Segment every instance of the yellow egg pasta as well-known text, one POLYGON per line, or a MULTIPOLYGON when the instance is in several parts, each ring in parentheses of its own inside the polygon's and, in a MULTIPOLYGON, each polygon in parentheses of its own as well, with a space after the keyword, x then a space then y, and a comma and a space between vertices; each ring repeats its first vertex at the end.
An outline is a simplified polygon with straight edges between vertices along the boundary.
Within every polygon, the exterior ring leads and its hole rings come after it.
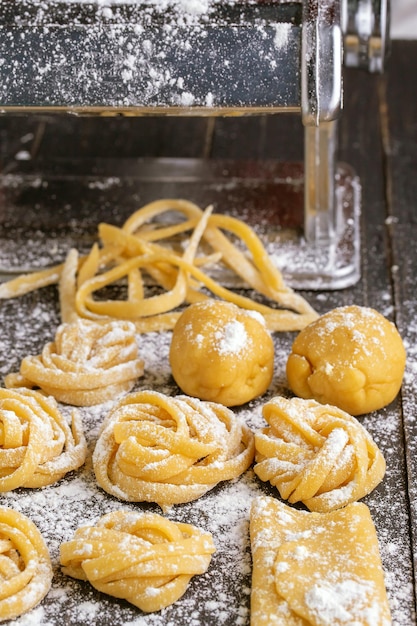
POLYGON ((255 472, 261 480, 266 481, 277 487, 282 498, 292 503, 302 502, 312 511, 325 512, 340 508, 365 496, 381 481, 385 473, 385 461, 381 452, 365 428, 353 417, 336 407, 298 398, 286 399, 282 397, 276 397, 263 406, 263 414, 269 425, 255 434, 256 458, 255 472))
POLYGON ((100 224, 98 230, 100 245, 95 242, 87 256, 79 257, 77 250, 69 250, 65 263, 52 268, 21 276, 0 285, 0 298, 13 298, 38 288, 58 282, 60 294, 61 322, 72 322, 78 317, 100 321, 119 319, 132 321, 139 332, 167 329, 172 329, 178 317, 180 307, 210 297, 224 299, 244 308, 255 310, 264 315, 269 331, 300 330, 319 316, 301 295, 297 294, 287 285, 259 238, 249 226, 237 218, 212 212, 212 206, 203 211, 194 203, 183 200, 163 199, 146 205, 131 215, 120 228, 109 224, 100 224), (253 290, 264 298, 264 303, 220 285, 204 268, 215 264, 232 272, 244 288, 253 290), (104 288, 122 284, 126 285, 126 298, 102 298, 104 288), (160 292, 146 295, 146 284, 150 281, 160 288, 160 292))
POLYGON ((30 610, 41 602, 50 589, 53 575, 49 553, 43 538, 36 525, 24 515, 12 509, 0 507, 0 622, 11 620, 30 610))
POLYGON ((43 487, 54 483, 70 471, 77 469, 85 462, 87 447, 80 418, 77 411, 73 410, 71 427, 61 413, 55 400, 51 397, 46 397, 40 392, 27 389, 0 389, 0 492, 7 492, 21 487, 34 488, 43 487))
POLYGON ((103 516, 95 526, 80 527, 76 532, 73 539, 60 545, 60 559, 64 573, 75 578, 88 581, 101 592, 126 600, 145 612, 159 611, 177 601, 185 592, 191 577, 206 572, 215 549, 211 534, 203 531, 190 524, 172 522, 159 515, 151 513, 135 513, 128 511, 117 511, 103 516))
POLYGON ((144 501, 155 502, 163 508, 170 505, 192 501, 207 492, 220 482, 238 477, 251 465, 254 455, 254 438, 249 428, 238 420, 231 410, 222 405, 198 400, 185 396, 169 397, 156 391, 142 391, 129 394, 122 399, 109 414, 105 421, 93 454, 93 466, 98 484, 107 492, 122 500, 139 502, 144 501))
POLYGON ((249 402, 266 391, 272 381, 274 365, 274 345, 271 335, 267 329, 263 317, 255 312, 237 307, 232 303, 218 300, 211 300, 192 304, 182 313, 173 330, 170 347, 169 358, 172 374, 177 384, 185 394, 205 400, 223 404, 230 407, 240 405, 249 402))
POLYGON ((261 496, 253 500, 250 516, 250 536, 252 555, 251 626, 391 626, 391 619, 376 531, 368 507, 362 503, 352 503, 336 511, 321 513, 297 510, 271 497, 261 496))
POLYGON ((109 321, 104 324, 96 324, 87 320, 78 319, 77 321, 60 325, 57 330, 54 341, 46 344, 39 356, 26 356, 21 362, 19 374, 10 374, 5 377, 5 386, 11 388, 23 387, 39 388, 59 401, 77 406, 89 406, 105 402, 124 392, 130 391, 136 381, 143 373, 143 362, 139 357, 135 326, 131 322, 109 321))
POLYGON ((349 305, 332 309, 310 324, 297 335, 293 343, 286 365, 286 372, 288 384, 294 395, 304 398, 310 398, 325 404, 334 405, 354 416, 362 415, 385 407, 395 399, 401 387, 406 365, 406 352, 404 344, 396 326, 389 320, 373 308, 355 305, 349 305))

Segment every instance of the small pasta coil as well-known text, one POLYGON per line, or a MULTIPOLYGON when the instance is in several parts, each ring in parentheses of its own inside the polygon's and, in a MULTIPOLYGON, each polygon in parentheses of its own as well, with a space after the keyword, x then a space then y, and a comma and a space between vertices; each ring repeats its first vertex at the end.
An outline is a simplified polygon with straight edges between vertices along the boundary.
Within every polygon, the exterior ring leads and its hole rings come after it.
POLYGON ((263 406, 263 414, 269 425, 255 434, 256 458, 255 472, 260 479, 277 487, 281 497, 291 503, 302 502, 312 511, 325 512, 340 508, 365 496, 382 480, 385 472, 385 462, 384 457, 366 429, 353 417, 334 406, 321 404, 315 401, 296 398, 289 400, 282 397, 276 397, 263 406))
POLYGON ((93 454, 93 465, 98 484, 107 492, 122 500, 155 502, 162 507, 191 501, 201 496, 220 482, 239 477, 251 464, 254 457, 254 438, 250 429, 239 421, 231 410, 221 405, 184 396, 170 397, 156 391, 142 391, 126 395, 106 418, 93 454))
POLYGON ((0 621, 10 620, 30 610, 41 602, 50 589, 53 575, 49 553, 43 538, 36 525, 24 515, 10 508, 0 508, 0 621))
POLYGON ((0 389, 0 492, 7 492, 21 487, 38 488, 55 483, 67 473, 82 466, 86 459, 87 446, 80 417, 77 411, 73 410, 71 426, 61 414, 54 398, 45 396, 38 391, 26 389, 0 389))
POLYGON ((124 392, 130 391, 138 377, 143 374, 143 362, 139 357, 134 325, 129 322, 113 321, 101 324, 78 319, 76 322, 62 324, 58 327, 54 341, 46 344, 39 356, 27 356, 22 360, 19 374, 9 374, 5 379, 6 386, 11 388, 22 387, 34 388, 38 387, 61 402, 77 406, 90 406, 105 402, 124 392))
POLYGON ((145 513, 133 513, 129 511, 116 511, 103 516, 95 526, 77 528, 73 539, 60 545, 60 559, 64 573, 75 578, 88 581, 99 591, 118 598, 122 598, 146 612, 158 611, 178 600, 185 592, 192 576, 206 572, 215 549, 211 534, 203 531, 189 524, 171 522, 159 514, 145 513))

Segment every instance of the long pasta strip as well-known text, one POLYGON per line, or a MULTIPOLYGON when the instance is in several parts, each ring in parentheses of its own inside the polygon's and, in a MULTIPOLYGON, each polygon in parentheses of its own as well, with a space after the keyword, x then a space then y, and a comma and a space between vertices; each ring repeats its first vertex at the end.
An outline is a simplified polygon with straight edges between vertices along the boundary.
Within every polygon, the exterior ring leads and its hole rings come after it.
POLYGON ((0 299, 7 299, 14 298, 47 286, 56 284, 58 281, 62 271, 64 264, 59 264, 59 265, 39 271, 31 273, 23 274, 9 281, 0 284, 0 299))
POLYGON ((242 307, 256 310, 264 315, 270 330, 300 330, 317 318, 317 314, 304 298, 286 285, 280 272, 274 265, 259 238, 250 227, 234 217, 211 213, 211 207, 203 211, 194 203, 183 200, 163 199, 146 205, 131 215, 120 228, 106 224, 98 225, 102 248, 94 245, 90 254, 75 261, 75 253, 71 251, 66 263, 51 269, 17 278, 0 286, 0 298, 16 297, 31 290, 59 281, 62 322, 72 321, 78 316, 100 321, 106 318, 127 319, 134 322, 139 332, 172 328, 177 318, 178 310, 184 305, 210 297, 202 288, 206 288, 214 296, 228 300, 242 307), (223 263, 233 270, 245 284, 268 300, 266 304, 259 304, 252 298, 240 295, 222 286, 202 269, 208 262, 223 263), (127 281, 127 298, 122 300, 95 301, 91 294, 122 280, 127 281), (162 293, 145 298, 143 274, 148 274, 163 289, 162 293), (155 222, 156 218, 161 218, 172 213, 177 221, 173 223, 155 222), (203 240, 212 250, 201 253, 203 240), (175 239, 179 234, 183 237, 182 250, 175 239))
MULTIPOLYGON (((22 274, 15 278, 0 284, 0 299, 9 299, 18 297, 45 287, 56 284, 59 282, 65 263, 61 263, 55 266, 41 270, 28 273, 22 274)), ((109 249, 105 248, 100 251, 100 256, 101 264, 109 263, 116 255, 116 251, 112 247, 109 249)), ((80 262, 82 263, 85 257, 80 256, 80 262)))
MULTIPOLYGON (((273 264, 266 252, 260 240, 255 233, 247 224, 231 216, 217 214, 212 215, 204 234, 204 238, 216 249, 222 251, 225 262, 233 268, 237 274, 241 275, 249 285, 262 293, 265 282, 259 271, 260 270, 264 273, 266 280, 275 291, 283 289, 287 291, 289 288, 285 286, 281 273, 273 264), (219 227, 231 232, 244 242, 250 252, 253 263, 220 231, 219 227)), ((198 206, 190 202, 166 201, 162 200, 151 203, 131 216, 124 224, 123 230, 130 233, 137 233, 139 227, 144 225, 148 219, 164 212, 175 210, 183 213, 188 216, 193 215, 196 221, 202 212, 198 206)), ((193 226, 194 220, 189 220, 182 227, 193 226)))
POLYGON ((79 259, 78 258, 78 250, 72 249, 68 254, 60 275, 59 282, 59 291, 61 318, 63 323, 70 323, 77 320, 77 316, 75 308, 76 288, 76 279, 79 259))
POLYGON ((134 321, 141 317, 146 317, 168 312, 177 306, 184 303, 186 293, 177 290, 150 297, 138 303, 121 300, 96 301, 91 298, 91 294, 119 280, 128 274, 132 269, 153 263, 157 263, 162 259, 188 271, 190 275, 197 279, 215 295, 231 302, 240 307, 257 311, 265 317, 269 330, 293 330, 299 327, 301 316, 304 325, 316 319, 317 315, 312 311, 301 315, 292 311, 273 308, 250 299, 222 286, 203 272, 198 268, 173 254, 166 252, 164 256, 159 255, 152 257, 135 257, 85 282, 79 289, 76 296, 76 307, 79 315, 90 319, 111 318, 128 319, 134 321))
MULTIPOLYGON (((148 240, 149 231, 142 233, 140 238, 125 232, 120 228, 107 224, 103 223, 99 225, 99 235, 104 245, 111 245, 116 240, 123 250, 124 255, 127 259, 139 257, 145 254, 154 255, 164 255, 171 250, 157 244, 143 246, 143 239, 148 240)), ((146 271, 155 281, 159 285, 169 291, 174 286, 177 275, 177 269, 167 263, 163 262, 157 263, 156 262, 142 266, 146 271)), ((223 256, 221 252, 215 252, 208 255, 200 255, 193 258, 193 263, 197 268, 206 265, 210 266, 220 262, 223 256)), ((209 297, 197 291, 200 285, 189 276, 188 285, 187 301, 192 302, 207 297, 209 297)), ((197 225, 198 219, 192 221, 193 228, 197 225)), ((82 284, 85 280, 80 280, 78 284, 82 284)), ((159 231, 150 231, 152 233, 160 232, 159 231)), ((94 277, 93 273, 90 277, 94 277)))
POLYGON ((201 210, 195 203, 181 199, 173 199, 169 198, 154 201, 147 204, 136 211, 123 223, 123 230, 129 233, 133 233, 156 216, 169 211, 175 211, 184 215, 191 220, 199 216, 201 210))
MULTIPOLYGON (((252 229, 239 220, 229 216, 213 215, 203 236, 215 249, 220 250, 225 262, 252 287, 267 296, 264 282, 256 267, 256 262, 261 263, 269 276, 275 289, 283 288, 283 282, 281 274, 272 264, 265 261, 269 258, 260 241, 252 229), (232 232, 245 242, 255 261, 255 266, 248 259, 219 229, 218 225, 232 232)), ((195 220, 189 219, 182 224, 184 231, 188 228, 193 228, 196 221, 201 213, 201 209, 193 203, 173 201, 172 205, 166 201, 162 200, 151 203, 131 216, 123 226, 123 231, 135 234, 138 240, 142 235, 139 229, 151 218, 163 212, 175 210, 183 213, 187 216, 193 215, 195 220)), ((143 235, 148 239, 148 230, 143 235)), ((169 228, 166 228, 165 237, 169 232, 169 228)), ((160 229, 156 229, 153 233, 157 234, 160 229)))
MULTIPOLYGON (((165 293, 140 302, 132 299, 121 302, 112 302, 113 313, 111 317, 126 319, 134 319, 141 316, 148 316, 174 309, 179 306, 185 301, 187 292, 187 275, 193 266, 192 262, 211 211, 207 211, 201 218, 192 235, 189 246, 185 250, 183 258, 184 263, 179 263, 175 283, 171 290, 165 293), (118 308, 121 312, 117 313, 118 308)), ((111 283, 126 275, 138 267, 150 265, 146 256, 136 257, 130 261, 111 269, 107 274, 107 279, 103 278, 104 274, 98 275, 98 288, 111 283)), ((161 254, 154 254, 155 264, 159 264, 163 261, 167 262, 174 258, 172 254, 165 257, 161 254)), ((91 303, 92 308, 108 308, 109 303, 91 303)), ((76 305, 80 300, 79 294, 76 299, 76 305)), ((83 293, 83 286, 79 291, 83 293)), ((86 281, 90 285, 92 281, 86 281)))

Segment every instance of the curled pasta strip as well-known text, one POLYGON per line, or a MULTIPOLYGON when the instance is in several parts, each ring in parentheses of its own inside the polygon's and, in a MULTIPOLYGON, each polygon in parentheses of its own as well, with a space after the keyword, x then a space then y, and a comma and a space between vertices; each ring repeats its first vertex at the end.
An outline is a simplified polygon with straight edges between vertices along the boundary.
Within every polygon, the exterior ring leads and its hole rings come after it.
POLYGON ((107 417, 93 454, 93 465, 98 484, 107 492, 122 500, 156 502, 163 508, 169 505, 192 501, 207 492, 220 482, 238 477, 250 466, 254 456, 254 439, 251 430, 238 421, 232 411, 221 405, 183 396, 169 397, 155 391, 142 391, 125 396, 107 417))
POLYGON ((143 374, 143 361, 139 358, 134 325, 128 322, 110 321, 105 324, 97 324, 80 319, 73 323, 60 325, 57 330, 54 341, 46 344, 39 356, 26 356, 21 362, 19 374, 10 374, 4 378, 6 386, 11 388, 18 387, 39 388, 59 401, 77 406, 89 406, 107 401, 124 392, 130 391, 138 377, 143 374))
POLYGON ((58 409, 56 401, 52 397, 47 398, 40 392, 27 389, 14 390, 8 389, 0 389, 0 492, 10 491, 20 487, 37 488, 55 483, 67 473, 80 467, 85 462, 87 447, 80 418, 77 412, 73 411, 71 428, 58 409))
POLYGON ((0 621, 10 620, 28 611, 41 602, 50 589, 52 580, 52 568, 48 550, 41 534, 35 525, 24 515, 8 508, 0 508, 0 621))
POLYGON ((75 578, 88 581, 101 592, 126 600, 146 612, 158 611, 178 600, 186 591, 189 581, 194 575, 206 572, 215 549, 211 535, 189 524, 171 522, 158 514, 118 511, 103 516, 95 526, 79 528, 71 541, 62 544, 60 550, 60 559, 65 573, 75 578))
POLYGON ((212 213, 212 206, 203 211, 197 205, 184 200, 164 199, 146 205, 131 215, 120 228, 106 224, 99 224, 100 246, 95 243, 87 257, 79 258, 76 251, 70 251, 65 263, 54 268, 19 277, 0 286, 0 298, 12 298, 42 286, 59 282, 62 322, 69 322, 79 317, 101 321, 111 318, 130 320, 135 323, 138 331, 172 329, 178 317, 178 307, 209 297, 218 297, 264 314, 269 330, 300 330, 319 316, 302 296, 296 293, 287 285, 259 238, 251 228, 241 220, 230 216, 212 213), (235 274, 239 282, 263 296, 265 303, 258 303, 256 299, 240 295, 222 286, 205 270, 205 266, 214 264, 225 266, 235 274), (116 284, 121 281, 127 283, 127 296, 122 299, 105 299, 94 297, 105 287, 116 284), (155 295, 145 296, 146 274, 162 289, 155 295))
POLYGON ((277 487, 282 498, 292 503, 301 501, 312 511, 324 512, 340 508, 365 496, 382 480, 385 472, 385 459, 365 428, 352 416, 333 406, 320 404, 313 400, 294 398, 289 400, 279 396, 263 406, 263 414, 269 426, 255 433, 256 459, 255 472, 261 480, 270 482, 277 487))

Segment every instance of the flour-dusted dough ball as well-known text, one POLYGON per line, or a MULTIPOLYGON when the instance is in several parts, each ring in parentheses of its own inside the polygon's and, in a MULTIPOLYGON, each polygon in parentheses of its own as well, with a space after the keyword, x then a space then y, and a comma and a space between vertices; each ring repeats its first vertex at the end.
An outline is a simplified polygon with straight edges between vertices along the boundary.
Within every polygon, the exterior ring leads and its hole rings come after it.
POLYGON ((214 300, 208 300, 190 305, 182 314, 174 327, 170 351, 170 362, 174 379, 183 392, 191 396, 229 406, 241 405, 264 393, 270 385, 273 374, 274 348, 271 336, 265 325, 263 318, 259 313, 242 309, 231 303, 214 300))
POLYGON ((379 409, 389 404, 396 396, 401 386, 405 368, 406 354, 402 340, 394 324, 372 308, 352 305, 335 309, 327 313, 301 331, 293 343, 292 350, 287 362, 287 377, 290 388, 298 396, 304 398, 312 398, 322 403, 331 404, 353 415, 359 415, 379 409))

